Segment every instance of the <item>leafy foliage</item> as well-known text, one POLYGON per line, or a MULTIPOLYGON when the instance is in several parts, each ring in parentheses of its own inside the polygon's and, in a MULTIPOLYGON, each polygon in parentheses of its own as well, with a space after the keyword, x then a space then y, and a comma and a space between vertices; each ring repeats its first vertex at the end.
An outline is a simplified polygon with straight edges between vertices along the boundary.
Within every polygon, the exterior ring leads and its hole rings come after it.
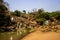
POLYGON ((17 10, 13 11, 15 12, 11 12, 11 15, 16 16, 18 16, 18 18, 21 14, 21 12, 17 10))
POLYGON ((45 18, 41 18, 37 19, 37 21, 40 25, 44 25, 43 24, 45 20, 45 18))
POLYGON ((0 0, 0 26, 6 26, 10 24, 10 16, 6 14, 9 14, 8 9, 6 6, 5 2, 3 1, 5 0, 0 0))
MULTIPOLYGON (((50 19, 54 20, 54 18, 59 21, 60 21, 60 12, 59 11, 51 12, 46 12, 42 9, 38 9, 38 11, 36 11, 36 10, 28 14, 26 14, 26 10, 23 10, 23 14, 21 11, 17 10, 14 11, 14 12, 10 12, 8 8, 6 2, 3 1, 5 0, 0 0, 0 26, 6 26, 10 24, 11 22, 10 17, 12 16, 8 15, 9 13, 9 11, 11 15, 14 16, 21 17, 23 20, 24 23, 24 19, 28 19, 28 23, 30 20, 34 21, 38 21, 36 22, 40 25, 43 25, 44 23, 44 21, 48 20, 52 20, 50 19), (22 14, 22 15, 21 16, 21 14, 22 14)), ((29 28, 26 30, 31 30, 29 28)))
POLYGON ((23 11, 26 15, 26 11, 24 10, 23 11))

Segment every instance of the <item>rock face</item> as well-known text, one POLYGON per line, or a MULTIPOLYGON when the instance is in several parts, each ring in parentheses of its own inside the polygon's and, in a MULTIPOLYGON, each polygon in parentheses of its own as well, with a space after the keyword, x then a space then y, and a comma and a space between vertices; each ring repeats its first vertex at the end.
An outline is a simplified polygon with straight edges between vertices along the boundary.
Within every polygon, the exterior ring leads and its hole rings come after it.
POLYGON ((10 25, 5 27, 1 27, 0 31, 13 31, 18 29, 19 28, 33 28, 37 27, 38 24, 37 24, 36 20, 33 19, 27 16, 22 17, 12 16, 11 19, 11 24, 10 25))
MULTIPOLYGON (((40 26, 34 18, 29 16, 26 14, 23 16, 18 17, 16 16, 11 16, 11 24, 10 25, 5 27, 1 27, 0 30, 5 31, 5 30, 8 31, 14 31, 20 28, 36 28, 40 26)), ((52 23, 50 20, 47 20, 43 23, 46 23, 44 24, 48 26, 49 24, 50 26, 58 24, 57 23, 57 21, 55 19, 52 23)), ((45 27, 47 28, 44 28, 44 30, 47 29, 45 30, 50 30, 54 28, 49 27, 45 27)), ((56 29, 56 28, 55 27, 55 29, 56 29)))
POLYGON ((52 32, 50 31, 54 32, 58 32, 59 31, 60 33, 59 29, 60 31, 60 25, 55 25, 57 26, 42 26, 40 29, 40 31, 45 32, 52 32))
MULTIPOLYGON (((35 19, 31 17, 26 14, 25 16, 21 16, 19 17, 15 16, 11 16, 11 24, 9 26, 3 27, 0 28, 0 31, 15 31, 20 28, 36 28, 40 26, 35 19)), ((44 31, 45 29, 50 31, 52 29, 53 30, 54 29, 56 31, 58 29, 60 28, 54 27, 54 28, 52 27, 48 27, 49 24, 50 26, 54 25, 54 26, 58 23, 57 22, 55 19, 52 23, 50 20, 46 20, 48 21, 45 21, 45 23, 47 26, 45 28, 44 26, 44 31)))

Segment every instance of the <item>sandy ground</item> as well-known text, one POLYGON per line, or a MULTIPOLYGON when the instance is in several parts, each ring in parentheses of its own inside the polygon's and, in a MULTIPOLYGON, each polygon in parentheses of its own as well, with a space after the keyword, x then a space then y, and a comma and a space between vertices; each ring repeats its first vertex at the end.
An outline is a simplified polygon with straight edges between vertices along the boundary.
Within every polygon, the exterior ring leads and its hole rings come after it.
POLYGON ((60 40, 60 33, 52 32, 43 33, 39 31, 34 31, 36 32, 31 33, 23 38, 22 40, 60 40))

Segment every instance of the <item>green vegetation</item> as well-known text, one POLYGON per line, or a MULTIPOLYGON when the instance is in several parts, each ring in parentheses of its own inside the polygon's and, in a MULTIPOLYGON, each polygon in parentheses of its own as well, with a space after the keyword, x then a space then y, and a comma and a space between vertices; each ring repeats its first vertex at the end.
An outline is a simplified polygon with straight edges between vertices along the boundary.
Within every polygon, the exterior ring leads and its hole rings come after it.
POLYGON ((21 12, 17 10, 13 11, 15 12, 11 12, 11 15, 14 16, 18 16, 18 18, 21 14, 21 12))
POLYGON ((3 1, 5 0, 0 0, 0 26, 6 26, 10 24, 10 17, 8 7, 6 4, 7 3, 3 1))
MULTIPOLYGON (((0 1, 1 3, 0 3, 1 5, 0 5, 0 26, 1 26, 1 28, 10 30, 9 26, 13 26, 10 28, 15 29, 18 28, 18 26, 14 26, 18 24, 18 22, 20 22, 21 21, 23 23, 23 26, 25 27, 24 25, 26 25, 26 28, 27 26, 31 25, 30 21, 35 21, 37 25, 44 25, 44 23, 46 20, 50 20, 50 24, 52 24, 52 22, 54 22, 57 21, 57 23, 60 22, 60 12, 59 11, 55 11, 55 12, 46 12, 43 9, 38 9, 38 11, 33 11, 34 12, 26 13, 26 10, 23 10, 23 12, 20 11, 19 10, 16 10, 13 12, 12 11, 9 11, 8 5, 6 5, 6 2, 4 2, 4 0, 2 0, 0 1), (12 16, 14 19, 13 21, 11 19, 12 16), (24 21, 29 20, 27 22, 24 21), (28 24, 25 23, 29 22, 28 24), (20 17, 18 18, 18 17, 20 17), (21 20, 19 21, 19 20, 21 20), (7 26, 8 26, 8 27, 7 26), (13 27, 13 28, 12 28, 13 27), (9 28, 9 29, 8 28, 9 28)), ((32 24, 33 25, 33 24, 32 24)), ((33 26, 34 27, 34 26, 33 26)))
POLYGON ((9 3, 5 4, 7 3, 3 1, 5 0, 0 0, 0 31, 3 32, 8 32, 9 30, 9 32, 13 31, 16 32, 16 31, 19 33, 22 33, 18 36, 21 38, 30 33, 32 29, 34 32, 34 29, 39 27, 42 26, 41 28, 43 29, 41 31, 45 32, 46 31, 55 31, 60 30, 59 26, 57 27, 56 25, 60 25, 60 11, 48 12, 44 12, 46 11, 42 9, 38 9, 38 11, 28 12, 27 14, 26 10, 22 10, 24 11, 22 12, 18 10, 13 11, 9 11, 8 4, 9 3), (45 28, 46 23, 44 22, 48 21, 47 25, 48 24, 45 28), (16 30, 18 30, 20 31, 18 31, 16 30), (12 18, 12 19, 11 20, 11 18, 12 18), (49 28, 49 26, 50 26, 50 27, 49 28))

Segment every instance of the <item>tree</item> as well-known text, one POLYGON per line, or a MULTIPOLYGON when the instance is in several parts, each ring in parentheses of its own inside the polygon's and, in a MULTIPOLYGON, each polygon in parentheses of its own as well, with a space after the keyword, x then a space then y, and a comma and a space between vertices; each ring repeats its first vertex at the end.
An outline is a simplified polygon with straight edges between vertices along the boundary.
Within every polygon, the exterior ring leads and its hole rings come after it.
POLYGON ((26 15, 26 11, 24 10, 23 11, 26 15))
POLYGON ((4 1, 5 0, 0 0, 0 3, 3 3, 4 1))
POLYGON ((47 19, 44 18, 39 18, 38 20, 37 18, 37 23, 41 25, 43 25, 45 20, 47 19))
POLYGON ((50 16, 48 12, 42 12, 41 14, 39 13, 35 15, 37 16, 34 16, 38 19, 41 18, 45 18, 47 20, 51 19, 50 18, 50 16))
POLYGON ((5 26, 10 24, 10 16, 8 15, 9 13, 9 11, 6 4, 4 3, 7 3, 3 1, 5 0, 0 0, 0 26, 5 26))
POLYGON ((5 13, 7 13, 8 10, 6 2, 3 1, 5 0, 0 0, 0 14, 5 13))
POLYGON ((21 12, 17 10, 14 11, 15 15, 16 16, 20 16, 20 14, 21 12))
POLYGON ((58 20, 60 21, 60 12, 58 11, 57 12, 56 11, 54 15, 56 15, 54 17, 58 20))
POLYGON ((38 13, 41 13, 45 11, 41 8, 42 9, 38 9, 38 13))
POLYGON ((41 11, 40 14, 38 11, 35 16, 36 20, 37 18, 37 23, 38 21, 40 25, 43 25, 45 23, 43 22, 50 19, 50 17, 49 12, 45 12, 41 11))

